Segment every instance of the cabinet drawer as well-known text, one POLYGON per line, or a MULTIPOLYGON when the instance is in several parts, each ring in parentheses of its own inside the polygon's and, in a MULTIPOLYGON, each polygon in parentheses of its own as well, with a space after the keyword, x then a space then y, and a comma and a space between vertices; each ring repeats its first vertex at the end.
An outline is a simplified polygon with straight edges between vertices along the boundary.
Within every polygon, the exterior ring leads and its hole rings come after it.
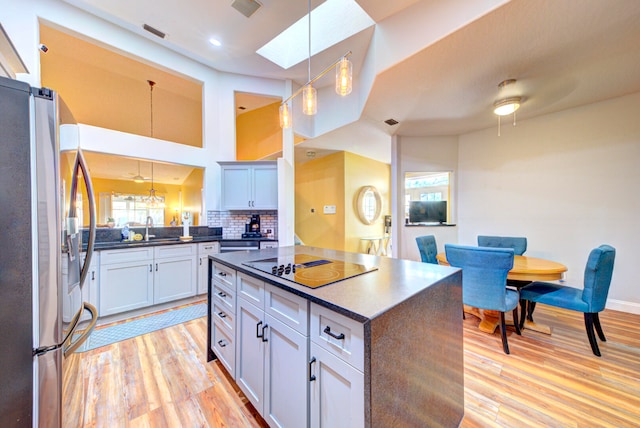
POLYGON ((308 337, 308 327, 309 301, 301 297, 269 284, 265 284, 265 304, 264 308, 266 313, 272 316, 303 335, 308 337))
POLYGON ((211 333, 212 337, 211 343, 213 344, 213 350, 218 358, 228 371, 231 377, 235 379, 235 344, 233 339, 233 335, 217 323, 215 321, 212 325, 211 333))
POLYGON ((236 271, 233 269, 220 264, 213 262, 213 272, 212 279, 220 283, 233 290, 237 289, 236 288, 236 271))
POLYGON ((264 282, 259 279, 242 273, 238 273, 237 282, 237 290, 238 296, 243 298, 257 307, 263 310, 265 297, 264 282))
POLYGON ((153 247, 154 253, 154 258, 168 258, 188 256, 196 256, 196 246, 192 244, 188 244, 178 245, 174 244, 170 245, 153 247))
POLYGON ((234 290, 230 289, 223 285, 213 281, 212 286, 212 292, 211 296, 212 304, 217 305, 226 312, 236 313, 236 296, 234 290))
POLYGON ((348 363, 359 370, 364 372, 364 331, 363 324, 311 302, 311 319, 310 336, 311 340, 348 363))
POLYGON ((224 325, 228 330, 234 337, 235 325, 235 314, 226 308, 216 302, 213 302, 211 317, 214 322, 224 325))
POLYGON ((148 260, 153 259, 153 247, 137 247, 139 248, 125 249, 102 250, 100 258, 102 264, 110 264, 148 260))
POLYGON ((198 246, 198 251, 199 255, 206 255, 219 253, 219 242, 209 242, 207 243, 201 243, 197 244, 198 246))

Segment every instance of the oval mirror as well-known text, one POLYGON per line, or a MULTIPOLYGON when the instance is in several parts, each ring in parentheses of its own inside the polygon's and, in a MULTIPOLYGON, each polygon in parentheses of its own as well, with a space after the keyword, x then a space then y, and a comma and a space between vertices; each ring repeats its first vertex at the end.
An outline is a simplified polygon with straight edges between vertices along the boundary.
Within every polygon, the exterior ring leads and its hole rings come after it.
POLYGON ((364 186, 359 190, 357 201, 357 210, 360 220, 365 224, 369 225, 376 221, 380 215, 382 206, 380 194, 374 186, 364 186))

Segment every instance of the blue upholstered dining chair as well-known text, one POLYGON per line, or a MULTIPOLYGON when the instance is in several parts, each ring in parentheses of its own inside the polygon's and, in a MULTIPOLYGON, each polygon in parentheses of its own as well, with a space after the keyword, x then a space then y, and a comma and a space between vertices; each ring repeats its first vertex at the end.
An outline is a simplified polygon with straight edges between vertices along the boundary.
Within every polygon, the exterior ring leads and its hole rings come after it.
MULTIPOLYGON (((590 252, 587 262, 584 275, 584 289, 579 289, 554 283, 542 282, 533 282, 520 290, 522 299, 528 302, 528 318, 533 321, 531 314, 536 303, 541 303, 584 313, 584 318, 587 335, 593 352, 596 356, 601 356, 594 332, 594 327, 600 339, 606 341, 599 319, 599 314, 605 307, 612 276, 616 250, 608 245, 601 245, 590 252)), ((521 323, 521 328, 525 319, 523 312, 521 323)))
POLYGON ((478 246, 482 247, 503 248, 513 248, 515 255, 523 255, 527 248, 527 237, 511 237, 493 236, 489 236, 479 235, 477 238, 478 246))
POLYGON ((416 237, 416 240, 420 254, 422 262, 434 264, 439 264, 436 258, 437 252, 437 246, 434 235, 427 235, 423 236, 416 237))
POLYGON ((517 309, 519 301, 519 292, 506 288, 506 280, 508 272, 513 268, 514 249, 503 249, 446 244, 445 249, 447 261, 452 266, 462 268, 462 284, 463 304, 482 309, 500 311, 500 325, 503 348, 506 354, 510 354, 506 335, 505 316, 505 311, 512 311, 516 333, 520 335, 517 309))

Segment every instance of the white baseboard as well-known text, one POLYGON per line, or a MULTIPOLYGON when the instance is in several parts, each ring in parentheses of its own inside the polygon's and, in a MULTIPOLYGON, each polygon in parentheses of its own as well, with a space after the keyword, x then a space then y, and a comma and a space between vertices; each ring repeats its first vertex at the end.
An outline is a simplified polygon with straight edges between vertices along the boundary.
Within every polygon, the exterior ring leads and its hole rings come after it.
POLYGON ((612 299, 608 299, 606 304, 606 308, 609 309, 635 314, 640 314, 640 303, 638 303, 616 300, 612 299))

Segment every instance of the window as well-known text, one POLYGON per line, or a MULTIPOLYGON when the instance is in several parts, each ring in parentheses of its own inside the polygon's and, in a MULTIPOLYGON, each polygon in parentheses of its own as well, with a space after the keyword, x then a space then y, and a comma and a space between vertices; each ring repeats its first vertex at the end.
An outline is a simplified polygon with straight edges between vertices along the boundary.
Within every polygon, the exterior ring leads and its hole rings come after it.
MULTIPOLYGON (((148 206, 146 195, 119 194, 111 196, 111 206, 112 216, 116 223, 116 227, 122 227, 126 224, 131 226, 146 225, 147 216, 151 216, 153 220, 153 225, 160 226, 164 225, 164 206, 148 206)), ((164 205, 164 196, 157 196, 161 201, 161 205, 164 205)))
POLYGON ((451 222, 450 193, 450 186, 451 172, 409 172, 405 173, 405 223, 409 224, 409 210, 412 201, 447 201, 447 216, 448 222, 451 222))

